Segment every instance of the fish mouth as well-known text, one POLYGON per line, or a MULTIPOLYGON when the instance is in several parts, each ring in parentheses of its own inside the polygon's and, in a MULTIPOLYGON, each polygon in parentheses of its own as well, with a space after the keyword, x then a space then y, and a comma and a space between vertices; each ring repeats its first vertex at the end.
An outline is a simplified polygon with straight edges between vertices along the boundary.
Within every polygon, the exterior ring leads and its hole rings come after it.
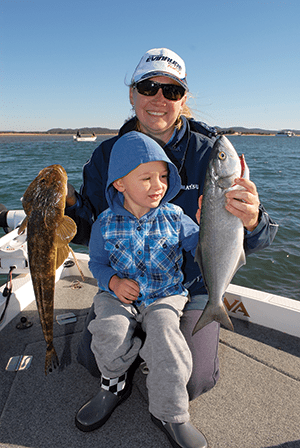
POLYGON ((240 177, 240 178, 244 177, 244 175, 248 167, 247 167, 244 155, 243 153, 239 158, 240 159, 241 171, 240 176, 236 173, 229 174, 228 176, 225 176, 218 179, 218 177, 215 172, 214 174, 214 178, 218 186, 223 189, 227 189, 229 191, 238 185, 234 182, 234 178, 240 177))
MULTIPOLYGON (((246 163, 245 158, 243 153, 241 156, 239 156, 241 167, 241 171, 240 178, 243 178, 245 174, 247 166, 246 163)), ((231 189, 233 189, 233 187, 237 186, 236 182, 235 184, 234 182, 233 185, 232 184, 231 189)))

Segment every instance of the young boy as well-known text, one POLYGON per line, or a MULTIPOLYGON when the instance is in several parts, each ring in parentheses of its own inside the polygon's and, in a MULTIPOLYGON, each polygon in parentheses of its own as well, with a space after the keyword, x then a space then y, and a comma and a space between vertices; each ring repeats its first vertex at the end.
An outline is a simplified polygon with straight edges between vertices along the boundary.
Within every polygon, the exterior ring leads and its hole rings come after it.
POLYGON ((199 226, 176 205, 167 202, 180 192, 181 181, 177 170, 158 143, 142 133, 130 132, 121 137, 115 144, 110 155, 106 196, 110 208, 100 214, 92 229, 90 244, 90 270, 98 281, 99 291, 94 300, 96 318, 88 325, 92 336, 92 349, 102 375, 100 392, 80 409, 76 416, 76 424, 82 431, 90 431, 103 425, 116 407, 130 395, 131 386, 126 383, 127 371, 139 354, 144 359, 149 370, 147 381, 151 418, 168 436, 173 446, 186 448, 206 446, 204 436, 189 423, 187 383, 192 370, 192 357, 185 339, 179 328, 179 321, 188 298, 188 291, 183 287, 182 260, 182 247, 194 255, 198 240, 199 226), (139 322, 146 335, 144 344, 133 332, 139 322))

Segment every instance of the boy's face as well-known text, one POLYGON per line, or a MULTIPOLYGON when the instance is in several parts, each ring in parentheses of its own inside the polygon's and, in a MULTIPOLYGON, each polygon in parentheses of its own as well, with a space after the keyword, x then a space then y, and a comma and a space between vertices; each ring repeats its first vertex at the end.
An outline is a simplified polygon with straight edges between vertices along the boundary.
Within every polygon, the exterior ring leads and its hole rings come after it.
POLYGON ((166 162, 159 161, 145 163, 140 165, 125 176, 117 180, 113 183, 114 187, 124 195, 124 208, 138 218, 144 215, 150 211, 150 209, 158 207, 159 203, 166 193, 168 186, 168 167, 166 162))

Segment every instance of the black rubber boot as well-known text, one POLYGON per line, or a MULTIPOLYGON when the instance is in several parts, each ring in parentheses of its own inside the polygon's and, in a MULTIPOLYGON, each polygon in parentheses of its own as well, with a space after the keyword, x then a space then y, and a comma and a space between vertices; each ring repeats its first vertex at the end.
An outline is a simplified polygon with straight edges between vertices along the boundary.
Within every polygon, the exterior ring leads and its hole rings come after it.
POLYGON ((127 399, 131 395, 132 387, 130 383, 124 390, 122 394, 118 396, 111 392, 102 388, 100 390, 97 395, 96 395, 83 406, 80 408, 75 417, 75 423, 78 429, 85 432, 89 432, 99 428, 107 421, 117 406, 118 406, 127 399))
POLYGON ((163 422, 151 415, 152 420, 167 436, 173 448, 207 448, 208 446, 207 441, 202 433, 197 430, 190 422, 182 423, 175 423, 163 422))

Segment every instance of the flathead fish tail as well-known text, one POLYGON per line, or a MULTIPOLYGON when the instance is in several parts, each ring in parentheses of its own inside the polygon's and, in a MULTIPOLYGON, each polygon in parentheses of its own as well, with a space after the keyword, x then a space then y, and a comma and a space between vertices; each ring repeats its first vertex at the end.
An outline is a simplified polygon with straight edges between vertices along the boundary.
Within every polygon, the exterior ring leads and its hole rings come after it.
POLYGON ((193 335, 208 324, 215 321, 221 324, 229 330, 234 331, 234 328, 232 323, 222 302, 219 306, 211 304, 209 301, 202 314, 196 324, 193 330, 192 335, 193 335))
POLYGON ((56 352, 54 347, 52 343, 47 346, 45 362, 45 374, 46 376, 49 372, 50 373, 59 366, 59 360, 56 352))

